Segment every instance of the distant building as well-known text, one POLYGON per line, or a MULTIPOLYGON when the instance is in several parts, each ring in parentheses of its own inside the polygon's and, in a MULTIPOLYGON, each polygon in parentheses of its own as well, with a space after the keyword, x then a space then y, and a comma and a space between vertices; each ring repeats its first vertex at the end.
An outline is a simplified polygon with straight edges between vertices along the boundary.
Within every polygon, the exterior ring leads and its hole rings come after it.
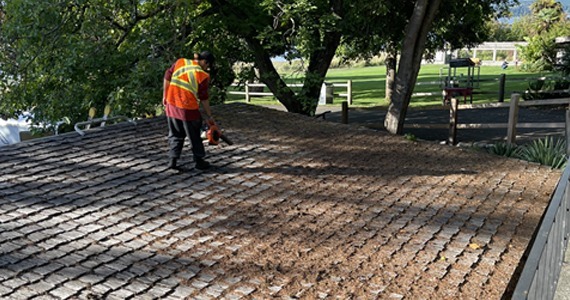
POLYGON ((444 51, 438 51, 435 55, 432 63, 441 64, 447 64, 450 59, 463 58, 467 57, 476 58, 480 58, 482 65, 501 65, 504 61, 515 62, 519 61, 519 51, 518 46, 525 46, 529 43, 522 41, 518 41, 516 42, 485 42, 473 48, 465 48, 446 52, 444 51))
POLYGON ((570 50, 570 36, 566 36, 564 37, 559 37, 555 39, 555 42, 557 46, 557 50, 555 67, 563 65, 564 63, 568 63, 569 62, 564 62, 564 57, 570 50))

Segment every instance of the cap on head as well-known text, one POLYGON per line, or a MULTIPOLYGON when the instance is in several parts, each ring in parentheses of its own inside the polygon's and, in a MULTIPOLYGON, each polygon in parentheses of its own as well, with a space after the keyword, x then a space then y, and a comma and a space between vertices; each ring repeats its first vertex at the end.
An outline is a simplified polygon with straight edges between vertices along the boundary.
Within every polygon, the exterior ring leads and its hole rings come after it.
POLYGON ((214 64, 215 59, 213 55, 208 51, 202 51, 202 52, 198 54, 198 59, 201 60, 203 59, 204 60, 211 66, 214 64))

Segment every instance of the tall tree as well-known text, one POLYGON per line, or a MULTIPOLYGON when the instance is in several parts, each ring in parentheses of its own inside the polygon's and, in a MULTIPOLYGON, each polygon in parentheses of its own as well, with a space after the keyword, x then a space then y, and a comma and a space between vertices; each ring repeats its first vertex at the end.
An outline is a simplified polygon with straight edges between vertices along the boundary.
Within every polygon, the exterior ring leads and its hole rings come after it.
POLYGON ((521 57, 523 61, 523 68, 534 71, 551 70, 556 63, 556 58, 557 46, 555 43, 555 38, 570 35, 570 20, 567 19, 567 15, 564 11, 561 2, 550 0, 537 0, 530 5, 530 15, 524 16, 513 24, 513 29, 524 34, 524 39, 528 42, 527 46, 521 47, 521 57))
POLYGON ((488 41, 496 42, 515 41, 519 41, 523 40, 523 36, 518 34, 520 32, 514 31, 511 23, 506 23, 503 21, 496 20, 492 20, 487 22, 486 26, 489 33, 488 41))
POLYGON ((236 38, 244 41, 247 47, 244 51, 251 53, 252 61, 260 74, 260 81, 264 82, 279 101, 291 112, 300 113, 310 115, 315 112, 320 91, 324 78, 352 16, 354 16, 352 4, 340 0, 324 1, 277 1, 209 0, 218 13, 220 22, 228 33, 233 34, 236 38), (290 59, 302 59, 306 61, 303 86, 297 94, 287 86, 284 80, 274 67, 271 57, 285 55, 290 59))
POLYGON ((387 130, 392 133, 400 135, 403 131, 403 127, 406 114, 421 65, 421 61, 424 55, 448 45, 453 49, 461 48, 467 46, 472 46, 485 40, 487 36, 485 28, 487 21, 504 15, 508 10, 507 5, 512 2, 507 0, 487 1, 416 0, 411 17, 406 19, 406 29, 402 39, 400 60, 395 73, 396 75, 392 86, 391 99, 384 123, 387 130))
POLYGON ((407 26, 404 40, 402 44, 402 55, 398 67, 398 71, 395 79, 392 100, 387 112, 384 123, 385 126, 388 131, 395 134, 402 134, 404 121, 411 96, 419 71, 422 57, 424 53, 427 35, 431 28, 432 22, 438 10, 441 0, 420 0, 416 2, 412 16, 407 26))
POLYGON ((562 5, 559 1, 551 0, 537 0, 531 4, 530 9, 532 15, 536 17, 537 22, 534 24, 538 25, 537 31, 540 32, 544 30, 548 30, 553 24, 566 20, 566 15, 562 5))
POLYGON ((3 71, 3 90, 0 110, 12 113, 34 107, 35 120, 53 122, 65 117, 73 121, 82 120, 90 106, 101 108, 111 101, 116 111, 128 115, 139 115, 152 112, 160 105, 161 77, 168 64, 178 56, 191 56, 192 52, 207 48, 212 50, 218 57, 218 68, 213 76, 215 85, 221 92, 213 94, 224 97, 223 89, 233 80, 232 64, 237 61, 253 62, 260 71, 262 79, 289 111, 306 114, 314 113, 322 82, 342 36, 343 28, 351 22, 344 14, 358 9, 358 5, 350 4, 340 0, 328 1, 274 1, 214 0, 197 2, 191 1, 112 1, 84 0, 68 1, 48 0, 39 2, 31 0, 17 0, 6 3, 7 20, 1 24, 2 38, 6 38, 16 51, 1 51, 0 59, 3 71), (304 59, 308 62, 303 89, 297 94, 287 87, 271 63, 271 58, 280 55, 304 59))
MULTIPOLYGON (((3 90, 0 110, 12 113, 32 108, 36 122, 54 122, 64 118, 74 121, 85 120, 89 107, 94 106, 101 110, 106 103, 110 102, 121 112, 140 114, 153 110, 152 99, 160 99, 160 75, 163 71, 166 49, 160 47, 164 40, 172 38, 175 31, 170 29, 167 8, 150 1, 38 1, 19 0, 7 2, 5 7, 6 19, 2 24, 1 35, 12 48, 0 51, 0 60, 3 90), (163 19, 163 21, 150 24, 149 20, 163 19)), ((177 43, 171 42, 171 47, 177 43)))
MULTIPOLYGON (((65 119, 72 123, 85 120, 89 107, 95 107, 101 112, 106 104, 110 104, 116 114, 135 116, 154 114, 161 105, 162 77, 166 68, 179 56, 193 57, 193 53, 212 45, 204 42, 197 20, 208 18, 212 12, 207 5, 197 5, 188 1, 122 1, 78 0, 70 1, 48 0, 42 1, 17 0, 8 2, 2 7, 6 17, 0 28, 5 47, 0 47, 1 91, 0 111, 9 114, 16 114, 21 111, 32 109, 35 122, 50 123, 65 119)), ((227 86, 232 81, 231 72, 221 72, 214 81, 215 86, 227 86)), ((233 61, 219 58, 219 65, 228 69, 233 61)), ((212 33, 216 34, 215 28, 211 28, 212 33)), ((218 43, 224 45, 224 39, 218 43)))
POLYGON ((372 25, 377 29, 374 34, 350 40, 348 56, 370 56, 382 52, 387 53, 386 66, 386 98, 391 106, 392 114, 388 114, 387 124, 398 127, 388 129, 395 133, 401 132, 406 111, 420 65, 421 58, 415 56, 420 55, 427 59, 437 50, 443 50, 444 46, 456 49, 468 46, 473 46, 486 40, 488 36, 487 26, 488 22, 506 14, 506 4, 513 1, 453 1, 447 0, 432 2, 405 0, 401 1, 387 1, 383 3, 384 10, 375 10, 376 14, 369 14, 365 24, 361 24, 362 29, 372 25), (412 17, 418 14, 422 15, 421 9, 425 10, 425 19, 412 17), (399 67, 397 58, 401 58, 399 62, 404 68, 399 67), (418 46, 413 52, 410 46, 418 46), (394 117, 399 122, 392 122, 394 117), (396 87, 397 80, 401 83, 396 87), (414 26, 411 22, 418 22, 414 26), (426 34, 423 37, 417 34, 426 34), (406 45, 402 44, 407 41, 406 45))

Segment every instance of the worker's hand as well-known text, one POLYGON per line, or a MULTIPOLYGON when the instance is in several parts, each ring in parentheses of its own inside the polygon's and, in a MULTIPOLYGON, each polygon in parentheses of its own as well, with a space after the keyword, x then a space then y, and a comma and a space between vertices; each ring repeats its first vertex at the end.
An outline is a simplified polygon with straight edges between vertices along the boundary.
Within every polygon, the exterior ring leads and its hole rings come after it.
POLYGON ((206 123, 210 126, 217 126, 217 125, 213 117, 209 117, 206 119, 206 123))
POLYGON ((162 102, 164 107, 165 106, 166 106, 167 103, 166 98, 163 98, 162 102))

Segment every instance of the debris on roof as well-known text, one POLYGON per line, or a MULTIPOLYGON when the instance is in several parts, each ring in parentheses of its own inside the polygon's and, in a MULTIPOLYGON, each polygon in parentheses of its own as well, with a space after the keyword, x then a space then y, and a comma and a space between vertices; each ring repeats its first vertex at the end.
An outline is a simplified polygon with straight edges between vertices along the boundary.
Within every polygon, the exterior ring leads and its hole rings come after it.
POLYGON ((214 115, 234 144, 207 146, 208 160, 217 167, 208 171, 193 170, 190 148, 184 150, 180 164, 190 166, 185 173, 167 169, 167 125, 163 117, 137 121, 136 127, 126 122, 88 130, 83 137, 73 132, 0 147, 0 297, 17 299, 44 295, 64 299, 166 297, 256 298, 291 297, 387 298, 393 296, 415 298, 500 299, 506 292, 561 173, 536 164, 433 143, 412 141, 377 131, 244 104, 213 106, 214 115))

